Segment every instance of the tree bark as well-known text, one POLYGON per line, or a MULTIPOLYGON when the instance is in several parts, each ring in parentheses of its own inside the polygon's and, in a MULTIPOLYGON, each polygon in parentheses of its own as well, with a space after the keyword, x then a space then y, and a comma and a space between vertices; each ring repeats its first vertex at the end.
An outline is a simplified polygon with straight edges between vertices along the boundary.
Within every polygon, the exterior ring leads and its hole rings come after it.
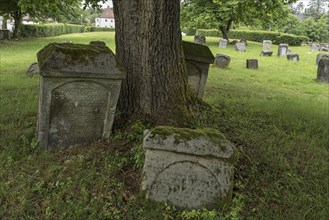
POLYGON ((12 13, 12 17, 14 18, 14 27, 13 38, 18 38, 19 32, 20 27, 22 23, 23 14, 19 11, 14 11, 16 12, 12 13))
POLYGON ((181 125, 184 123, 182 119, 186 118, 190 113, 190 107, 192 98, 192 94, 189 90, 183 50, 182 51, 180 24, 179 18, 180 8, 180 0, 117 0, 112 2, 114 3, 114 12, 116 20, 116 55, 126 69, 127 77, 123 82, 118 107, 119 111, 127 115, 140 115, 148 118, 157 124, 176 124, 181 125))
POLYGON ((220 29, 222 33, 224 39, 225 39, 229 42, 228 34, 233 22, 232 20, 229 20, 227 25, 226 27, 223 25, 220 26, 220 29))

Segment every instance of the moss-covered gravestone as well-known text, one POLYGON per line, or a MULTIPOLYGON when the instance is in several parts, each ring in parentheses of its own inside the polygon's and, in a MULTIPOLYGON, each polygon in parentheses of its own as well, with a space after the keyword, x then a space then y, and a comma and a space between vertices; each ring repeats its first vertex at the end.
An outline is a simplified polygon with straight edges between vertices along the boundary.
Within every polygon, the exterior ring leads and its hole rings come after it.
POLYGON ((194 130, 181 128, 163 127, 158 127, 145 134, 143 146, 145 150, 145 162, 143 172, 142 190, 146 191, 146 197, 151 200, 161 202, 169 202, 180 208, 196 209, 204 207, 210 209, 219 208, 223 206, 231 197, 233 185, 233 175, 234 167, 237 157, 234 147, 222 134, 215 130, 211 129, 202 129, 194 130))
POLYGON ((121 86, 121 81, 125 76, 123 68, 116 59, 114 54, 108 47, 94 44, 88 45, 64 43, 63 44, 53 43, 45 47, 37 54, 40 71, 40 91, 38 121, 38 139, 41 146, 48 149, 60 149, 77 144, 94 141, 103 138, 108 138, 110 134, 112 126, 118 98, 121 86))
POLYGON ((199 98, 203 98, 206 83, 209 69, 209 65, 214 62, 214 57, 210 49, 206 46, 194 43, 188 42, 183 41, 183 48, 185 57, 185 61, 188 75, 188 82, 191 87, 196 93, 199 98))
POLYGON ((320 81, 325 83, 329 83, 329 59, 328 59, 325 57, 324 57, 319 61, 318 65, 317 74, 317 79, 320 80, 320 81))

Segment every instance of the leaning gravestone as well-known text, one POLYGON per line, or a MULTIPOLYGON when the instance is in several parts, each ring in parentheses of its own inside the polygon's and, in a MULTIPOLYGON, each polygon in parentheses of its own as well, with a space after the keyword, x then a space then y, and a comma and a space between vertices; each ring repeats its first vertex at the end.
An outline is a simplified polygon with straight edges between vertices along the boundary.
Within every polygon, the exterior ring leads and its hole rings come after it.
POLYGON ((246 67, 249 69, 258 69, 258 60, 256 59, 247 59, 246 62, 246 67))
POLYGON ((320 50, 320 44, 316 43, 312 43, 311 46, 311 52, 318 51, 320 50))
POLYGON ((321 53, 317 55, 316 60, 316 64, 317 66, 319 62, 322 58, 327 57, 325 58, 329 59, 329 54, 321 53))
POLYGON ((97 140, 101 138, 108 138, 110 134, 114 118, 116 107, 121 85, 121 81, 125 76, 123 67, 118 62, 113 53, 108 47, 104 46, 88 45, 64 43, 52 43, 43 48, 37 55, 40 72, 40 91, 38 121, 38 139, 41 146, 45 148, 55 150, 64 148, 78 144, 97 140))
POLYGON ((317 79, 321 81, 321 82, 328 83, 329 83, 329 59, 323 58, 319 61, 317 72, 317 79))
POLYGON ((278 56, 280 57, 285 56, 287 55, 289 50, 288 49, 288 44, 279 44, 278 49, 278 56))
POLYGON ((263 50, 271 50, 272 42, 271 40, 263 40, 263 50))
POLYGON ((220 39, 219 44, 219 48, 226 48, 227 47, 228 41, 225 39, 220 39))
POLYGON ((209 69, 209 65, 214 62, 214 57, 212 53, 208 47, 203 45, 197 44, 190 42, 183 41, 182 44, 185 58, 185 62, 188 75, 188 82, 191 87, 193 91, 195 91, 198 97, 202 99, 204 94, 209 69))
POLYGON ((227 68, 229 66, 231 59, 231 57, 227 55, 221 54, 216 54, 215 60, 214 61, 214 65, 219 68, 227 68))
POLYGON ((206 37, 201 35, 202 36, 195 35, 194 38, 194 43, 204 45, 206 45, 206 37))
POLYGON ((235 44, 235 47, 236 51, 242 52, 246 52, 246 47, 245 43, 239 42, 235 44))
POLYGON ((219 208, 229 201, 231 197, 233 185, 233 177, 234 167, 237 157, 234 147, 223 135, 216 130, 212 129, 202 129, 194 130, 185 128, 157 127, 145 135, 143 145, 145 152, 145 161, 143 171, 142 190, 146 192, 146 197, 151 200, 159 202, 169 202, 178 207, 183 208, 196 209, 203 208, 212 209, 219 208))
POLYGON ((287 54, 287 59, 291 61, 299 62, 299 54, 287 54))

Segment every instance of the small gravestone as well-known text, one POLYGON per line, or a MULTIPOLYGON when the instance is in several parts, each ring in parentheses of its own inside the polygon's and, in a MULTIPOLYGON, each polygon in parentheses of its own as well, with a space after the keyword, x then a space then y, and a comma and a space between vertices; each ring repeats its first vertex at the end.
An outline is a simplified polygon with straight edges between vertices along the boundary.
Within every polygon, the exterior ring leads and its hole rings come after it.
POLYGON ((219 44, 219 48, 226 48, 227 47, 228 41, 225 39, 220 39, 219 44))
POLYGON ((323 45, 322 47, 321 45, 320 51, 327 51, 328 53, 329 49, 329 45, 323 45))
POLYGON ((238 42, 243 43, 246 45, 244 46, 248 46, 247 40, 243 39, 242 39, 238 42))
POLYGON ((258 60, 256 59, 247 59, 246 62, 246 67, 249 69, 258 69, 258 60))
POLYGON ((202 208, 213 209, 220 208, 231 199, 234 167, 237 157, 234 147, 223 135, 216 130, 212 129, 199 129, 195 130, 184 128, 158 127, 153 129, 145 135, 143 145, 145 152, 145 161, 143 171, 142 189, 146 194, 146 198, 158 202, 168 202, 180 208, 197 209, 202 208))
POLYGON ((279 44, 278 49, 278 55, 279 57, 286 56, 288 53, 288 44, 279 44))
POLYGON ((125 76, 123 68, 116 58, 112 51, 107 47, 101 47, 93 45, 88 45, 64 43, 52 43, 43 48, 37 55, 40 71, 40 91, 38 121, 38 139, 41 147, 54 150, 61 149, 78 144, 94 141, 103 138, 108 138, 111 131, 118 98, 121 86, 121 81, 125 76))
POLYGON ((229 65, 231 60, 230 56, 229 56, 222 54, 216 54, 215 60, 214 61, 214 65, 219 68, 227 68, 229 65))
POLYGON ((287 59, 291 61, 299 62, 299 54, 287 54, 287 59))
POLYGON ((214 62, 214 57, 212 53, 208 47, 203 45, 197 44, 190 42, 183 41, 182 43, 185 57, 185 62, 188 75, 188 82, 191 87, 193 91, 195 91, 198 97, 202 99, 204 94, 209 69, 209 65, 214 62))
POLYGON ((9 40, 10 38, 10 31, 8 30, 0 30, 0 40, 9 40))
POLYGON ((26 73, 26 75, 33 77, 31 76, 38 74, 39 74, 40 71, 39 68, 38 62, 33 62, 29 67, 26 73))
POLYGON ((263 51, 270 50, 271 50, 272 42, 271 40, 263 40, 263 51))
POLYGON ((329 59, 328 59, 324 57, 324 58, 321 59, 318 64, 317 75, 317 79, 321 81, 321 82, 328 83, 329 83, 329 59))
POLYGON ((239 42, 235 44, 235 47, 236 51, 242 52, 246 52, 246 47, 245 43, 243 43, 239 42))
POLYGON ((202 36, 195 35, 194 38, 194 43, 204 45, 206 45, 206 37, 201 35, 202 36))
POLYGON ((272 56, 273 52, 274 51, 268 50, 263 50, 260 55, 261 56, 272 56))
POLYGON ((311 52, 318 51, 320 50, 320 44, 316 43, 312 43, 311 46, 311 52))
POLYGON ((322 58, 327 57, 325 58, 329 59, 329 54, 321 53, 317 55, 316 60, 316 64, 317 66, 319 62, 322 58))

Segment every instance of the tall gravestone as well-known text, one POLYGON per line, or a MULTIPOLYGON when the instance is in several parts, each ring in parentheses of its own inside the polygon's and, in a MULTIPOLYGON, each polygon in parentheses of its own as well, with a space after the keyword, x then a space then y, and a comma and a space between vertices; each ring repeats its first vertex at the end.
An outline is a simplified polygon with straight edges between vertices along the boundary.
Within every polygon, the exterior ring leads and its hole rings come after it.
POLYGON ((329 83, 329 59, 323 58, 319 61, 318 65, 317 74, 317 79, 321 81, 321 82, 328 83, 329 83))
POLYGON ((219 208, 229 201, 232 194, 234 166, 237 158, 234 146, 220 133, 216 130, 210 129, 200 129, 194 130, 185 128, 157 127, 146 133, 144 139, 143 146, 145 150, 145 161, 143 171, 142 190, 146 192, 146 197, 151 200, 159 202, 169 202, 178 207, 183 208, 196 209, 203 208, 212 209, 219 208))
POLYGON ((316 60, 316 65, 318 65, 318 64, 321 59, 327 57, 325 58, 329 59, 329 54, 321 53, 317 55, 316 60))
POLYGON ((227 68, 229 66, 231 59, 231 57, 227 55, 221 54, 216 54, 215 60, 214 61, 214 65, 219 68, 227 68))
POLYGON ((229 42, 225 39, 220 39, 219 42, 219 48, 226 48, 228 43, 229 42))
POLYGON ((73 44, 67 43, 52 43, 43 48, 37 55, 40 72, 40 91, 38 121, 38 139, 41 146, 48 149, 55 150, 64 148, 78 144, 94 141, 103 138, 108 138, 111 132, 117 102, 121 86, 121 81, 125 76, 123 68, 116 58, 112 51, 107 46, 73 44))
POLYGON ((202 99, 204 94, 209 69, 209 65, 214 62, 214 57, 212 53, 208 47, 203 45, 197 44, 190 42, 183 41, 182 46, 183 44, 183 49, 185 57, 185 62, 188 75, 188 82, 191 87, 193 91, 195 91, 198 97, 202 99))
POLYGON ((289 51, 288 44, 279 44, 278 49, 278 56, 280 57, 285 56, 287 55, 289 51))

